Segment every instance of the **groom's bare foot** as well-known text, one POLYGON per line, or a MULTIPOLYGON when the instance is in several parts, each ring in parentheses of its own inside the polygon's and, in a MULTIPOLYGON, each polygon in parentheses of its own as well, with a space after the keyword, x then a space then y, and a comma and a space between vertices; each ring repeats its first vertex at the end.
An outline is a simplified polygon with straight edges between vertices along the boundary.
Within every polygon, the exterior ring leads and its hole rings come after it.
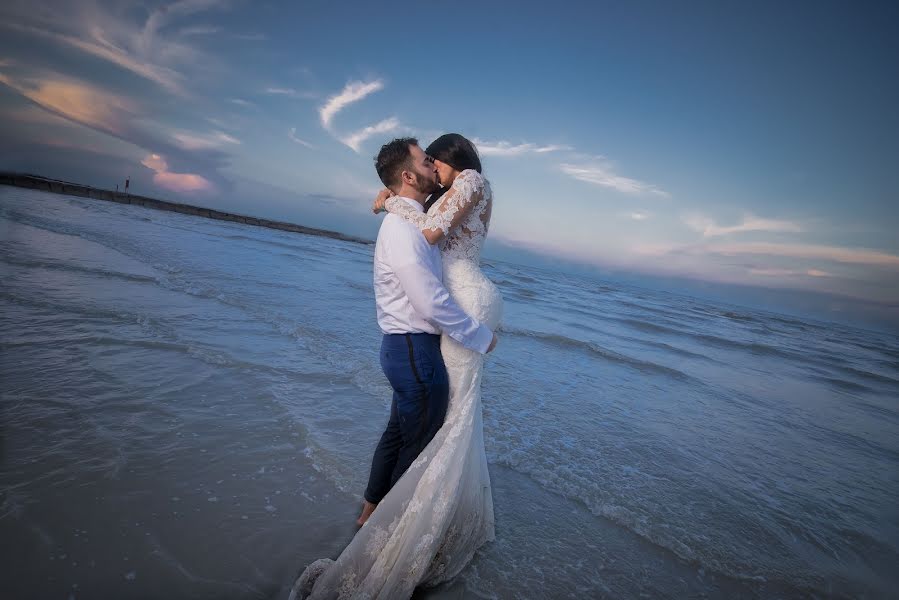
POLYGON ((364 500, 363 510, 360 516, 357 520, 357 525, 362 527, 374 511, 377 505, 370 502, 366 500, 364 500))

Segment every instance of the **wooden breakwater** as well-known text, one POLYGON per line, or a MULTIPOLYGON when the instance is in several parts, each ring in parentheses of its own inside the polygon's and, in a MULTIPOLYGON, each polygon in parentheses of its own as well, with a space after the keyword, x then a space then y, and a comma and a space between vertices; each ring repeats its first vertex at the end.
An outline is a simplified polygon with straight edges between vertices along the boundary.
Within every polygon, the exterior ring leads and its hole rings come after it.
POLYGON ((131 204, 157 210, 175 212, 207 218, 324 237, 370 245, 371 241, 328 230, 318 229, 290 223, 253 217, 185 204, 166 201, 128 193, 97 188, 85 185, 26 174, 0 172, 0 185, 5 185, 38 190, 61 194, 114 202, 122 204, 131 204))

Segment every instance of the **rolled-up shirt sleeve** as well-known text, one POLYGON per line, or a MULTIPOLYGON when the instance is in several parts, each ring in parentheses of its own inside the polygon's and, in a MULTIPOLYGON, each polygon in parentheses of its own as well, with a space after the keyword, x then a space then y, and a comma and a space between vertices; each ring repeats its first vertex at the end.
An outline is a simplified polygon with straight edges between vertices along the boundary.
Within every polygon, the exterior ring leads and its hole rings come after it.
POLYGON ((413 231, 411 235, 400 235, 393 240, 394 244, 392 260, 392 267, 412 307, 420 316, 467 348, 482 353, 486 353, 493 339, 493 332, 487 327, 465 313, 452 298, 441 281, 422 257, 427 251, 427 240, 417 231, 413 231), (416 248, 416 244, 421 244, 423 248, 416 248))

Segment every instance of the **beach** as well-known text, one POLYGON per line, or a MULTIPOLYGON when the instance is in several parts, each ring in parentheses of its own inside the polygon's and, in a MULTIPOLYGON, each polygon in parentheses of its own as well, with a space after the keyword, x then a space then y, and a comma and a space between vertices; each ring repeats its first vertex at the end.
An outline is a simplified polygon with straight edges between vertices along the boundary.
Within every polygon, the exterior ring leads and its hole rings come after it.
MULTIPOLYGON (((391 391, 380 369, 371 274, 372 245, 115 202, 0 186, 0 351, 0 466, 0 537, 4 539, 0 593, 5 598, 284 598, 298 570, 316 558, 335 557, 353 536, 372 451, 387 419, 391 391)), ((483 388, 485 440, 494 491, 497 537, 451 585, 415 594, 422 598, 748 598, 891 597, 899 587, 899 509, 899 340, 896 336, 487 259, 484 270, 504 294, 506 310, 497 351, 489 358, 483 388)))

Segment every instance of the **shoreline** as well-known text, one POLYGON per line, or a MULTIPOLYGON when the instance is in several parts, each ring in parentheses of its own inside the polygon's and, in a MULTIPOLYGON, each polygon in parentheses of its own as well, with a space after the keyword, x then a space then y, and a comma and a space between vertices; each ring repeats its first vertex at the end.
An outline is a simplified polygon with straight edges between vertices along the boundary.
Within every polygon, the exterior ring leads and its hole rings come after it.
POLYGON ((372 241, 328 230, 314 228, 286 222, 254 217, 232 213, 111 190, 29 174, 0 172, 0 185, 39 190, 63 195, 67 195, 140 206, 151 209, 192 215, 200 217, 233 222, 302 234, 318 236, 367 245, 372 245, 372 241))

